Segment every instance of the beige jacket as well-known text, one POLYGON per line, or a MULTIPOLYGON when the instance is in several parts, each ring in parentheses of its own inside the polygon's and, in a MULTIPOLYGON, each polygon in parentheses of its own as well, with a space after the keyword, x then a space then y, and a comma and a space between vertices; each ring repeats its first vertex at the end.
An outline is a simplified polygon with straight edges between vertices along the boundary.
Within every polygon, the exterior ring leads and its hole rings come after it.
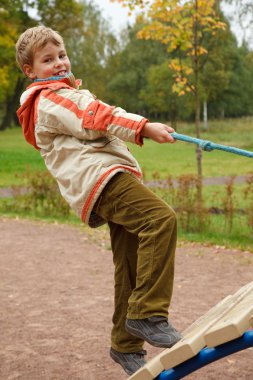
POLYGON ((92 212, 93 206, 107 183, 118 172, 130 172, 139 179, 142 177, 140 167, 123 141, 131 142, 142 145, 142 139, 140 133, 147 120, 139 115, 129 113, 118 107, 112 107, 95 98, 88 90, 80 90, 72 87, 66 78, 59 80, 33 83, 21 96, 21 107, 17 112, 26 140, 39 150, 49 171, 56 180, 62 195, 80 218, 92 227, 97 227, 105 222, 92 212))

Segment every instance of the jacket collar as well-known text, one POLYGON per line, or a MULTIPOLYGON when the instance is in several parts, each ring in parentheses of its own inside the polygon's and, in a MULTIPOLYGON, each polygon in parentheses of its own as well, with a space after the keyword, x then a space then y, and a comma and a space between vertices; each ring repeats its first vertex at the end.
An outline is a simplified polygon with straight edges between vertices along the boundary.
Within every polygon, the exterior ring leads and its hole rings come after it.
POLYGON ((54 76, 47 78, 38 78, 34 80, 33 84, 28 87, 30 87, 34 85, 41 84, 45 84, 52 83, 52 81, 62 82, 74 88, 79 88, 80 85, 81 87, 81 81, 80 79, 76 80, 72 72, 68 72, 64 77, 62 76, 54 76))
POLYGON ((64 83, 69 86, 75 88, 79 88, 83 82, 79 79, 76 80, 72 73, 72 75, 69 75, 69 74, 64 77, 56 76, 47 78, 39 79, 39 78, 34 80, 32 84, 31 84, 26 88, 28 89, 32 87, 38 86, 45 85, 45 86, 50 84, 57 83, 57 88, 59 83, 64 83))

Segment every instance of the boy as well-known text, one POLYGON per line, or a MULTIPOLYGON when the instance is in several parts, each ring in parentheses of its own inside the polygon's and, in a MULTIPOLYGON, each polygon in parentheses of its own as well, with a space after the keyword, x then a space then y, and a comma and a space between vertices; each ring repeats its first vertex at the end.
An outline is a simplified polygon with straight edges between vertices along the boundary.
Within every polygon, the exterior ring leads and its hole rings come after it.
POLYGON ((16 46, 17 62, 22 70, 33 82, 21 96, 21 106, 17 112, 26 140, 39 150, 49 171, 57 181, 62 195, 83 221, 92 227, 96 227, 107 222, 109 226, 115 271, 115 307, 112 330, 110 356, 130 375, 145 364, 143 345, 145 340, 156 347, 171 347, 182 337, 167 319, 173 284, 174 262, 177 235, 175 213, 169 206, 145 187, 141 181, 141 172, 138 164, 122 140, 142 145, 144 137, 148 137, 159 143, 173 143, 175 139, 169 134, 175 130, 161 123, 151 123, 141 116, 129 113, 118 107, 112 107, 99 100, 87 90, 79 90, 80 81, 76 81, 71 73, 71 66, 61 36, 50 28, 40 26, 29 29, 20 36, 16 46))

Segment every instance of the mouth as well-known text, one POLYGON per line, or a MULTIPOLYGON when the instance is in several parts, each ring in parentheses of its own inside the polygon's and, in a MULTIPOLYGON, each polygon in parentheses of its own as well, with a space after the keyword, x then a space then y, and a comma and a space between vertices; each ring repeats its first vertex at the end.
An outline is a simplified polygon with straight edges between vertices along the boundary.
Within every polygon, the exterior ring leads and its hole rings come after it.
POLYGON ((67 72, 66 70, 62 70, 60 71, 56 73, 55 72, 55 76, 64 76, 68 73, 67 72))

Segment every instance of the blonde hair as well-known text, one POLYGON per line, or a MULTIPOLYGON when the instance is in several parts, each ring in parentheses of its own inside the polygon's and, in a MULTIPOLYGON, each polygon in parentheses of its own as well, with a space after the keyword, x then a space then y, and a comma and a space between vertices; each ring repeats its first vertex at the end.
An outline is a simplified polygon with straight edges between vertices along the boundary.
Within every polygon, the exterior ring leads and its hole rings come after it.
POLYGON ((18 64, 22 70, 25 64, 33 65, 33 61, 34 53, 45 46, 49 41, 57 46, 64 45, 64 42, 62 38, 59 33, 50 28, 43 26, 33 27, 28 29, 23 33, 20 36, 16 44, 16 59, 18 64))

